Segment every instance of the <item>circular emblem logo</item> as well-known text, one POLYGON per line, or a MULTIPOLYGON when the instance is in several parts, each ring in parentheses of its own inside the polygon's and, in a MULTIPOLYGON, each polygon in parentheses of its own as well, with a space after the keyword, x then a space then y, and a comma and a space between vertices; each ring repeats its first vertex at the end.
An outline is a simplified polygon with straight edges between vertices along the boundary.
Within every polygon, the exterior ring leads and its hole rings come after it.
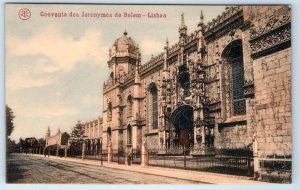
POLYGON ((29 9, 25 8, 23 8, 19 10, 18 15, 21 20, 26 20, 30 18, 31 17, 31 13, 29 9))

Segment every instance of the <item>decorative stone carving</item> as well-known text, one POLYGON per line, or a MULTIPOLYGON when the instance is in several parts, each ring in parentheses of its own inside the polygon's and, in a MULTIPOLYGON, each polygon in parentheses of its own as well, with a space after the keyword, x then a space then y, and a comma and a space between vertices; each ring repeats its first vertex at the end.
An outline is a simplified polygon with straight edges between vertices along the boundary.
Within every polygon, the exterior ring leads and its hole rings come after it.
POLYGON ((276 16, 278 15, 273 15, 269 17, 268 23, 266 26, 255 29, 256 28, 251 29, 250 33, 250 37, 251 57, 255 59, 272 53, 287 48, 291 46, 291 18, 289 10, 288 13, 280 17, 276 16))
POLYGON ((219 17, 216 19, 214 19, 205 26, 204 36, 207 43, 208 43, 223 36, 228 33, 231 32, 241 26, 243 26, 243 21, 242 8, 238 6, 234 7, 231 7, 226 9, 225 13, 224 13, 219 17))
POLYGON ((244 83, 244 96, 247 98, 254 98, 255 91, 254 90, 254 84, 252 80, 245 80, 244 83))

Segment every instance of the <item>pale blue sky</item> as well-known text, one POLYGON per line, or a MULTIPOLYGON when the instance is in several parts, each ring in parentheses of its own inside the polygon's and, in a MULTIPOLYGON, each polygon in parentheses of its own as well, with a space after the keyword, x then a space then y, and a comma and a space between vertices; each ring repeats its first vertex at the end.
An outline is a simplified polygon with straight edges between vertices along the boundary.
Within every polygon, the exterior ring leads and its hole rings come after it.
POLYGON ((180 16, 183 11, 189 34, 197 28, 201 9, 204 14, 206 23, 222 13, 224 6, 166 6, 138 6, 134 5, 120 6, 98 5, 25 5, 31 11, 31 18, 25 21, 18 18, 18 12, 24 5, 6 5, 5 34, 5 66, 6 88, 6 102, 13 110, 16 116, 15 121, 15 129, 11 137, 17 141, 20 137, 26 137, 33 136, 39 138, 44 136, 48 125, 54 133, 59 128, 63 131, 70 132, 73 125, 79 120, 83 122, 95 119, 102 113, 102 86, 108 75, 108 50, 112 45, 115 39, 123 35, 125 28, 130 36, 138 43, 142 54, 142 63, 146 62, 152 54, 156 55, 163 50, 167 37, 171 45, 178 41, 178 28, 180 24, 180 16), (155 12, 167 14, 167 18, 158 19, 142 18, 102 18, 98 19, 92 18, 53 18, 39 16, 41 11, 46 12, 105 12, 114 14, 116 12, 127 12, 142 13, 155 12))

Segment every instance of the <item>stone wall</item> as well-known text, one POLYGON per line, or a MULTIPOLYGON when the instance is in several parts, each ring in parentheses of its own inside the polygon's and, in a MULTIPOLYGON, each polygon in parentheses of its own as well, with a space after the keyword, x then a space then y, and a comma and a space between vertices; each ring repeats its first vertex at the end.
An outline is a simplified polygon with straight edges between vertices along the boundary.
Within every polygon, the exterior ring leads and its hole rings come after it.
POLYGON ((257 129, 256 127, 259 152, 259 156, 264 157, 275 154, 280 155, 286 155, 291 154, 291 132, 292 128, 291 121, 291 49, 286 49, 254 61, 254 78, 256 86, 255 95, 256 93, 256 105, 257 129))
POLYGON ((155 134, 151 135, 148 135, 147 138, 147 145, 148 149, 158 149, 160 147, 159 144, 159 138, 157 134, 153 135, 155 134))

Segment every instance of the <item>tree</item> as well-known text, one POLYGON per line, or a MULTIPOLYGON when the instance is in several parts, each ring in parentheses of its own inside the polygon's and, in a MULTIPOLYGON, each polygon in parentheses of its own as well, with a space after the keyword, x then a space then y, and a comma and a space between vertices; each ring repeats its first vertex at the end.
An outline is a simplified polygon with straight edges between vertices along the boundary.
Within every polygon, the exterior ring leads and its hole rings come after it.
POLYGON ((72 139, 76 139, 83 138, 84 136, 84 129, 81 123, 80 122, 79 120, 78 122, 73 129, 73 131, 71 133, 71 137, 72 139))
POLYGON ((19 138, 19 142, 18 142, 17 146, 20 152, 23 152, 25 145, 25 141, 21 138, 19 138))
POLYGON ((79 120, 78 122, 73 129, 72 133, 71 131, 71 136, 69 140, 70 145, 70 149, 69 149, 71 153, 69 154, 76 155, 81 155, 82 151, 82 143, 84 139, 85 135, 84 137, 84 129, 79 120))
POLYGON ((7 151, 8 153, 17 152, 17 146, 14 140, 12 140, 9 138, 8 137, 7 144, 7 151))
POLYGON ((14 124, 13 121, 15 117, 12 110, 9 106, 6 105, 6 133, 8 138, 11 134, 14 128, 14 124))

